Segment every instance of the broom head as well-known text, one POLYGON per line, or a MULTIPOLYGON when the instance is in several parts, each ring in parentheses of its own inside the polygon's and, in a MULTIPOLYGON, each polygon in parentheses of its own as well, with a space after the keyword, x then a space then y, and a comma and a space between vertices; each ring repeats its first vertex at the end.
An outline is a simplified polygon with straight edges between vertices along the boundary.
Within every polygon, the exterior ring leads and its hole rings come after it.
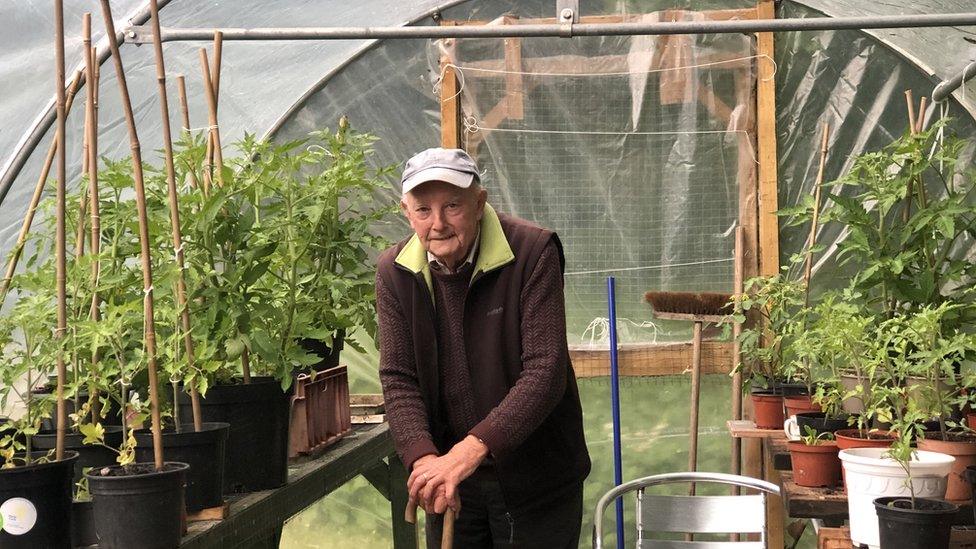
POLYGON ((694 320, 694 317, 702 317, 701 320, 715 322, 733 313, 733 307, 731 303, 731 294, 708 292, 676 292, 650 291, 645 293, 645 300, 653 306, 655 316, 659 318, 685 320, 694 320))

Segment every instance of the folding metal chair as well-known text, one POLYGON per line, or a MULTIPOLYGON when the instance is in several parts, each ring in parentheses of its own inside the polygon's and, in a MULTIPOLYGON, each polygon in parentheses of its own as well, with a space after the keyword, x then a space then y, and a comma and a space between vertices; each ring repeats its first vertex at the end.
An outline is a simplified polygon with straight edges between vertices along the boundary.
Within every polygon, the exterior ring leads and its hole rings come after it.
POLYGON ((637 491, 636 519, 637 527, 636 548, 641 549, 767 549, 766 500, 768 494, 780 495, 779 487, 768 482, 748 477, 721 473, 689 472, 654 475, 630 481, 612 489, 602 496, 596 506, 593 533, 593 549, 603 549, 603 520, 606 507, 618 498, 632 491, 637 491), (734 496, 680 495, 657 495, 645 493, 647 487, 666 484, 691 483, 717 483, 758 490, 759 494, 734 496), (649 539, 647 535, 653 532, 662 533, 718 534, 760 534, 760 541, 688 541, 649 539))

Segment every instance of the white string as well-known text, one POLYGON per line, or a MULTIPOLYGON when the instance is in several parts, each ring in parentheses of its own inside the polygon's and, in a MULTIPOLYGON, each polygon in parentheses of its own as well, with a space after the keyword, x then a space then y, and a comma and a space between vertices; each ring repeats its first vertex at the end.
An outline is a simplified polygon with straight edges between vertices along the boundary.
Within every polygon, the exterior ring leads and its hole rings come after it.
POLYGON ((461 72, 466 70, 499 74, 517 74, 535 76, 574 77, 581 76, 625 76, 633 74, 646 74, 708 67, 738 62, 747 60, 764 58, 773 64, 773 72, 771 76, 761 81, 767 81, 773 78, 778 70, 778 65, 773 58, 766 54, 757 54, 759 55, 748 56, 705 63, 653 69, 642 71, 604 72, 596 73, 574 73, 540 72, 510 71, 499 69, 491 69, 467 66, 460 66, 450 63, 445 64, 444 68, 452 67, 461 72))
POLYGON ((768 78, 760 79, 764 82, 774 79, 778 71, 778 65, 774 59, 766 53, 756 55, 698 64, 669 67, 639 71, 591 73, 558 73, 511 71, 496 69, 490 69, 466 66, 461 66, 451 63, 445 63, 442 67, 439 75, 432 87, 432 94, 438 97, 441 84, 448 68, 456 69, 456 73, 459 79, 457 92, 450 97, 442 100, 443 103, 457 98, 464 88, 464 71, 466 70, 498 74, 517 74, 535 76, 574 77, 587 76, 624 76, 634 74, 646 74, 708 67, 748 60, 766 58, 773 66, 773 71, 768 78))
POLYGON ((666 264, 632 267, 582 271, 566 272, 563 276, 598 274, 616 272, 621 272, 643 270, 654 270, 677 267, 694 266, 734 261, 734 258, 708 260, 697 262, 692 262, 672 264, 666 264))
MULTIPOLYGON (((533 129, 495 128, 486 128, 479 125, 477 119, 473 116, 467 116, 462 121, 466 132, 471 134, 481 131, 506 132, 513 133, 546 134, 596 135, 689 135, 712 134, 741 134, 748 137, 748 130, 710 130, 688 131, 654 131, 644 132, 632 131, 626 132, 596 131, 555 130, 533 129)), ((749 150, 753 162, 758 165, 758 160, 752 147, 750 145, 749 150)))
MULTIPOLYGON (((598 317, 591 321, 581 335, 581 342, 587 339, 586 333, 590 333, 589 342, 590 345, 608 340, 610 323, 608 318, 602 317, 598 317)), ((643 321, 638 323, 626 318, 618 317, 617 324, 628 323, 638 328, 651 328, 652 332, 652 343, 657 343, 657 338, 660 331, 658 326, 653 321, 643 321)))
POLYGON ((153 292, 154 286, 151 285, 143 290, 144 294, 147 296, 153 292))
POLYGON ((194 132, 199 131, 209 131, 218 129, 220 127, 217 125, 211 125, 209 126, 198 127, 192 128, 184 128, 183 132, 184 131, 194 132))

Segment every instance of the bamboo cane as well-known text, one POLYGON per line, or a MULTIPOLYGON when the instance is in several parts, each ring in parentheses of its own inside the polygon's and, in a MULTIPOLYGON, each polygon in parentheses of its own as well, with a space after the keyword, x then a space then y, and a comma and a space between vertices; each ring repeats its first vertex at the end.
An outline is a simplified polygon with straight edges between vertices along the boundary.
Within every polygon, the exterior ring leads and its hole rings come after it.
POLYGON ((142 271, 143 276, 145 349, 147 356, 151 407, 154 460, 157 471, 161 470, 164 464, 158 391, 158 380, 154 315, 153 288, 146 202, 140 144, 127 85, 109 0, 100 0, 108 41, 114 61, 119 88, 128 128, 130 143, 139 227, 142 271))
MULTIPOLYGON (((58 138, 56 134, 50 145, 41 171, 19 233, 17 242, 12 250, 3 279, 0 283, 0 305, 5 301, 15 270, 23 251, 27 236, 30 231, 36 210, 41 198, 58 149, 58 138)), ((81 84, 82 74, 78 72, 73 80, 71 87, 68 91, 65 106, 65 114, 69 112, 75 96, 81 84)))
MULTIPOLYGON (((223 33, 215 29, 213 42, 214 46, 214 58, 210 72, 213 85, 213 92, 215 108, 215 113, 219 103, 219 84, 222 61, 222 51, 223 33)), ((212 171, 215 162, 215 153, 214 140, 212 135, 208 134, 206 157, 207 164, 212 171)))
MULTIPOLYGON (((182 131, 189 133, 190 128, 190 124, 188 106, 185 84, 185 79, 183 75, 176 75, 177 86, 182 118, 182 131)), ((197 188, 199 185, 196 176, 194 167, 190 166, 187 172, 191 188, 197 188)))
POLYGON ((813 251, 816 241, 816 235, 818 227, 822 188, 825 169, 826 158, 828 150, 829 125, 826 121, 823 126, 818 174, 816 180, 814 198, 814 208, 808 242, 808 247, 806 252, 804 278, 805 305, 809 307, 810 281, 812 274, 812 265, 813 251))
POLYGON ((920 100, 920 104, 917 116, 917 122, 914 133, 920 133, 924 129, 925 123, 925 114, 927 103, 927 99, 924 95, 920 100))
MULTIPOLYGON (((99 75, 96 49, 91 47, 90 24, 85 37, 86 49, 86 78, 88 83, 90 101, 86 106, 90 111, 88 117, 91 122, 88 128, 88 171, 90 206, 90 253, 92 257, 91 276, 92 297, 89 315, 91 320, 98 321, 100 316, 98 286, 100 277, 100 246, 101 242, 99 190, 97 172, 98 112, 99 75)), ((101 416, 98 387, 91 387, 89 393, 91 417, 93 422, 98 422, 101 416)), ((93 372, 101 359, 97 350, 93 353, 91 366, 93 372)), ((91 14, 84 14, 90 19, 91 14)))
POLYGON ((216 181, 218 185, 223 186, 222 169, 223 169, 222 148, 218 124, 217 109, 217 98, 214 91, 213 79, 209 64, 208 57, 205 48, 200 49, 201 68, 203 75, 206 96, 208 104, 209 114, 210 133, 213 144, 213 161, 212 166, 216 174, 216 181))
MULTIPOLYGON (((168 105, 168 96, 166 88, 165 66, 161 42, 161 35, 157 0, 150 0, 157 78, 161 112, 164 152, 166 167, 167 188, 173 244, 179 273, 176 279, 176 290, 178 305, 181 310, 181 321, 184 334, 184 343, 188 368, 192 371, 195 369, 195 354, 189 312, 186 295, 185 270, 185 261, 181 231, 176 184, 168 105)), ((190 392, 193 414, 194 431, 202 431, 202 419, 198 391, 191 383, 190 392)))
POLYGON ((63 345, 66 329, 67 318, 66 301, 66 274, 65 195, 66 161, 65 132, 66 100, 65 91, 64 30, 63 0, 54 0, 56 98, 56 134, 59 144, 56 161, 56 230, 55 247, 57 306, 57 324, 56 337, 58 344, 56 355, 57 375, 58 379, 56 392, 57 402, 56 445, 55 459, 59 461, 64 458, 64 450, 67 419, 67 413, 64 398, 64 387, 67 375, 63 345))

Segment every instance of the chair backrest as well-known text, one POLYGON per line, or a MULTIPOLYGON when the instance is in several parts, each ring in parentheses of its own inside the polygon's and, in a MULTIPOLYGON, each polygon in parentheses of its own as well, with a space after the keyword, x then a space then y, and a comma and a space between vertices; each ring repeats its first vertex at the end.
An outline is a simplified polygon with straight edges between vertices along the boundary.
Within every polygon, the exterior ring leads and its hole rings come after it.
POLYGON ((767 493, 780 494, 779 487, 770 483, 748 477, 719 473, 690 473, 671 473, 640 478, 611 489, 598 502, 594 518, 593 549, 603 549, 603 517, 606 507, 620 496, 633 491, 637 492, 637 548, 673 549, 766 549, 766 519, 765 505, 767 493), (718 483, 758 490, 759 494, 732 496, 709 496, 659 495, 645 493, 645 488, 664 484, 689 483, 718 483), (648 539, 645 534, 652 532, 711 534, 721 533, 760 534, 760 542, 699 541, 673 541, 648 539))

